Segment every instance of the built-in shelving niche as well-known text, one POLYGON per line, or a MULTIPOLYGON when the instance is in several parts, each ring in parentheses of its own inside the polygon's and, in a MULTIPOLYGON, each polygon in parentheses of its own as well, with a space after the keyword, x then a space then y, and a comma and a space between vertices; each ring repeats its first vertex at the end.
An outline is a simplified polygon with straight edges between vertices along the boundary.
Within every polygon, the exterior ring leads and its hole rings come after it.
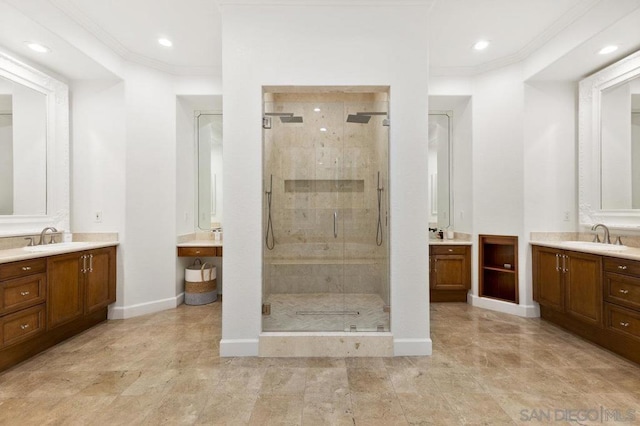
POLYGON ((486 297, 493 298, 518 304, 518 236, 479 235, 479 239, 479 281, 480 297, 486 297))
POLYGON ((306 179, 302 180, 284 180, 285 192, 364 192, 364 180, 342 180, 338 179, 330 180, 315 179, 315 180, 306 179))

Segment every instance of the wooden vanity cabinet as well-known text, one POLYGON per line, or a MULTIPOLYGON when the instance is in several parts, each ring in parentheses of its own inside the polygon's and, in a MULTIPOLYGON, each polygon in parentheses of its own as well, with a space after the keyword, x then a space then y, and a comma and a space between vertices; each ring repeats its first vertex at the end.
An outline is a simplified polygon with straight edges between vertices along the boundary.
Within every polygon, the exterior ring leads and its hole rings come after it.
POLYGON ((49 257, 48 263, 49 300, 48 307, 48 318, 49 330, 83 316, 104 308, 115 301, 115 247, 109 247, 83 252, 79 252, 49 257))
POLYGON ((541 317, 640 364, 640 262, 630 260, 563 250, 533 245, 533 280, 534 300, 540 304, 541 317))
POLYGON ((84 262, 88 262, 88 269, 85 270, 84 276, 85 280, 84 287, 84 313, 88 314, 107 307, 110 304, 116 302, 116 259, 114 246, 109 248, 98 249, 85 253, 85 258, 84 262))
POLYGON ((46 328, 46 319, 44 314, 46 297, 46 273, 46 263, 44 259, 32 259, 34 260, 23 261, 0 265, 0 349, 14 345, 38 335, 44 332, 46 328))
POLYGON ((116 300, 116 246, 108 247, 4 264, 0 264, 0 372, 62 341, 107 319, 107 306, 116 300))
POLYGON ((469 245, 430 245, 430 272, 429 276, 430 284, 430 302, 466 302, 467 298, 467 293, 470 288, 471 280, 470 272, 471 270, 470 264, 471 258, 469 245))
POLYGON ((533 296, 535 301, 546 308, 564 314, 576 320, 593 326, 602 327, 602 281, 601 277, 602 263, 601 256, 537 246, 533 246, 533 281, 534 287, 533 296))

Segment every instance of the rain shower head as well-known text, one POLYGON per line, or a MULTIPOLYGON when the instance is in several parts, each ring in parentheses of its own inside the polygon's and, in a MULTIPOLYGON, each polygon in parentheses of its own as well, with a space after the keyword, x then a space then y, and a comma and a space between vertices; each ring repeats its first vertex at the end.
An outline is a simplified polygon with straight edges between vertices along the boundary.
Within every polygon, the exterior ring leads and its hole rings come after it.
POLYGON ((372 116, 380 116, 384 115, 385 116, 389 114, 386 112, 358 112, 355 114, 349 114, 346 121, 353 123, 368 124, 372 116))
POLYGON ((370 121, 371 117, 370 115, 353 114, 349 114, 346 121, 350 123, 355 123, 366 124, 370 121))
POLYGON ((303 121, 303 117, 301 116, 294 116, 294 113, 282 112, 269 112, 264 114, 264 115, 269 117, 273 116, 275 117, 279 117, 281 122, 284 123, 302 123, 303 121))

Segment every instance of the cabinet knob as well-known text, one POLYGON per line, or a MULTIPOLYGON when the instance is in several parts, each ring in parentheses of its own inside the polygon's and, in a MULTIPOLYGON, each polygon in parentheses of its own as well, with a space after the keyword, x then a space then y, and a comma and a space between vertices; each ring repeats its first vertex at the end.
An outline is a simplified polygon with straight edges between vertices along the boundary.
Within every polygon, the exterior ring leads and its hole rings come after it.
POLYGON ((619 292, 623 294, 628 294, 629 291, 625 289, 620 289, 619 292))
POLYGON ((28 291, 24 291, 20 293, 22 297, 23 296, 26 296, 30 294, 30 292, 28 291))
POLYGON ((24 271, 28 271, 32 269, 30 266, 23 266, 21 269, 24 271))
POLYGON ((620 322, 620 325, 624 327, 628 327, 629 325, 629 323, 627 322, 620 322))
POLYGON ((618 269, 622 270, 626 270, 627 268, 627 266, 625 265, 620 265, 619 264, 618 269))
POLYGON ((23 330, 27 329, 29 326, 29 324, 23 324, 19 327, 23 330))
POLYGON ((453 249, 448 249, 449 252, 453 252, 453 249))

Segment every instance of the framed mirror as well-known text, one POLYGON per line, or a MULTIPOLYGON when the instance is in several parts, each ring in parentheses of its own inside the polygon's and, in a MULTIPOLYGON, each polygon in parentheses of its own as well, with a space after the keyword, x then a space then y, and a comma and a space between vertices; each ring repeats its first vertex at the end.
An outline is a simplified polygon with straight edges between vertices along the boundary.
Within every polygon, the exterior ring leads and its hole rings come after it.
POLYGON ((435 227, 443 230, 453 225, 451 214, 453 210, 452 183, 452 155, 453 111, 429 111, 429 155, 428 159, 429 181, 429 188, 431 207, 429 222, 431 227, 435 227))
POLYGON ((640 52, 636 52, 581 81, 579 89, 579 198, 580 224, 587 226, 597 223, 604 223, 610 227, 619 228, 640 229, 640 130, 638 114, 640 110, 640 52))
POLYGON ((69 146, 68 89, 67 85, 7 55, 0 52, 0 235, 10 235, 38 232, 45 226, 54 226, 61 230, 69 230, 69 146))
POLYGON ((197 227, 202 230, 209 230, 219 226, 222 222, 222 173, 223 169, 222 154, 222 114, 218 112, 206 111, 195 111, 195 124, 197 163, 198 167, 197 176, 197 227))

